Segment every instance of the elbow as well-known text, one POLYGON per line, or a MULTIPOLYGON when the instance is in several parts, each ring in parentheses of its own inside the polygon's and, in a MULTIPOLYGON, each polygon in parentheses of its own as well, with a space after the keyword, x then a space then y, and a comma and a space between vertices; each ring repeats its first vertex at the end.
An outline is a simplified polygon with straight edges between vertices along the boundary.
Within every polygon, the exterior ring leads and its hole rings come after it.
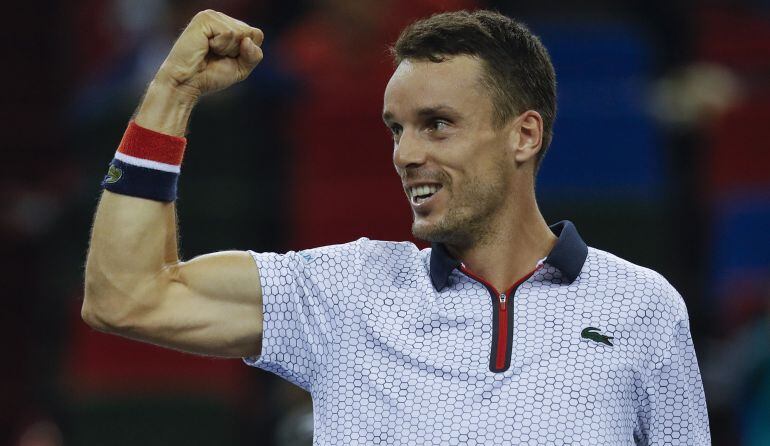
POLYGON ((87 275, 84 290, 84 298, 81 310, 81 318, 86 324, 95 329, 103 332, 119 334, 126 333, 129 329, 127 322, 130 310, 126 305, 131 302, 130 296, 125 296, 113 287, 109 287, 97 280, 90 280, 87 275))
POLYGON ((108 332, 113 331, 116 327, 116 321, 110 320, 108 312, 103 310, 104 306, 103 302, 105 297, 100 295, 98 286, 93 283, 86 280, 83 303, 81 309, 81 317, 84 322, 91 327, 100 331, 108 332))
POLYGON ((108 331, 109 326, 103 318, 90 306, 88 304, 85 299, 81 308, 81 318, 85 323, 91 327, 100 331, 108 331))

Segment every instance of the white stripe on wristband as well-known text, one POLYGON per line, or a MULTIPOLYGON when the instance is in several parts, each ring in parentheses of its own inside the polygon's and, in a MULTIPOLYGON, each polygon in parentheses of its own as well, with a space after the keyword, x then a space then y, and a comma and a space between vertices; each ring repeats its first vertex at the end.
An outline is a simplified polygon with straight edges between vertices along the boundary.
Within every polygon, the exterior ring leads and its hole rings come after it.
POLYGON ((179 174, 180 172, 180 165, 174 165, 136 157, 117 151, 114 156, 117 159, 125 163, 141 167, 179 174))

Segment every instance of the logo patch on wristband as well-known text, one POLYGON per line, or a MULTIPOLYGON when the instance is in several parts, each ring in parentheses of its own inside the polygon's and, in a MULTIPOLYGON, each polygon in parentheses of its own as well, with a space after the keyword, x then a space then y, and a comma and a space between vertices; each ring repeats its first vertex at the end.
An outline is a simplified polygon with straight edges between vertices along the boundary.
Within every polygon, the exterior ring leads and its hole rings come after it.
POLYGON ((107 173, 107 177, 105 178, 105 182, 111 184, 115 183, 121 179, 123 174, 122 170, 114 165, 110 165, 107 173))

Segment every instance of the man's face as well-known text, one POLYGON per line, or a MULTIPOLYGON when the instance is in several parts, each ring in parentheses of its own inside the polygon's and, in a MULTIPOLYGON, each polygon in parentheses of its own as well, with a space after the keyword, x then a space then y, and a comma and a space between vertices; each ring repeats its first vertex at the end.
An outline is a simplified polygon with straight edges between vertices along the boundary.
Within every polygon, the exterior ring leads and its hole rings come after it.
POLYGON ((383 118, 393 133, 394 143, 393 160, 414 214, 412 231, 415 236, 424 240, 464 245, 480 240, 490 231, 490 224, 500 209, 510 201, 510 170, 513 166, 507 146, 508 130, 493 125, 493 105, 489 94, 481 81, 483 72, 482 64, 478 59, 466 56, 455 56, 440 63, 406 60, 399 64, 385 89, 383 118))

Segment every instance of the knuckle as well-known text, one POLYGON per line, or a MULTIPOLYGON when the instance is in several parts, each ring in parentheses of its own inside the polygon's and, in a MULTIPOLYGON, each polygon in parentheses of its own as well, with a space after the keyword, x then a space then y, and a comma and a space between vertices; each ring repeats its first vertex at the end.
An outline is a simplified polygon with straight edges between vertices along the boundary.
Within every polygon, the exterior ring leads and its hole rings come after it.
POLYGON ((238 19, 234 18, 231 17, 230 19, 239 26, 242 27, 249 28, 248 24, 238 19))
POLYGON ((233 25, 234 19, 227 15, 219 11, 214 11, 214 12, 219 20, 231 26, 233 25))
POLYGON ((217 12, 211 9, 207 9, 197 13, 195 17, 199 19, 209 19, 215 16, 216 13, 217 12))

